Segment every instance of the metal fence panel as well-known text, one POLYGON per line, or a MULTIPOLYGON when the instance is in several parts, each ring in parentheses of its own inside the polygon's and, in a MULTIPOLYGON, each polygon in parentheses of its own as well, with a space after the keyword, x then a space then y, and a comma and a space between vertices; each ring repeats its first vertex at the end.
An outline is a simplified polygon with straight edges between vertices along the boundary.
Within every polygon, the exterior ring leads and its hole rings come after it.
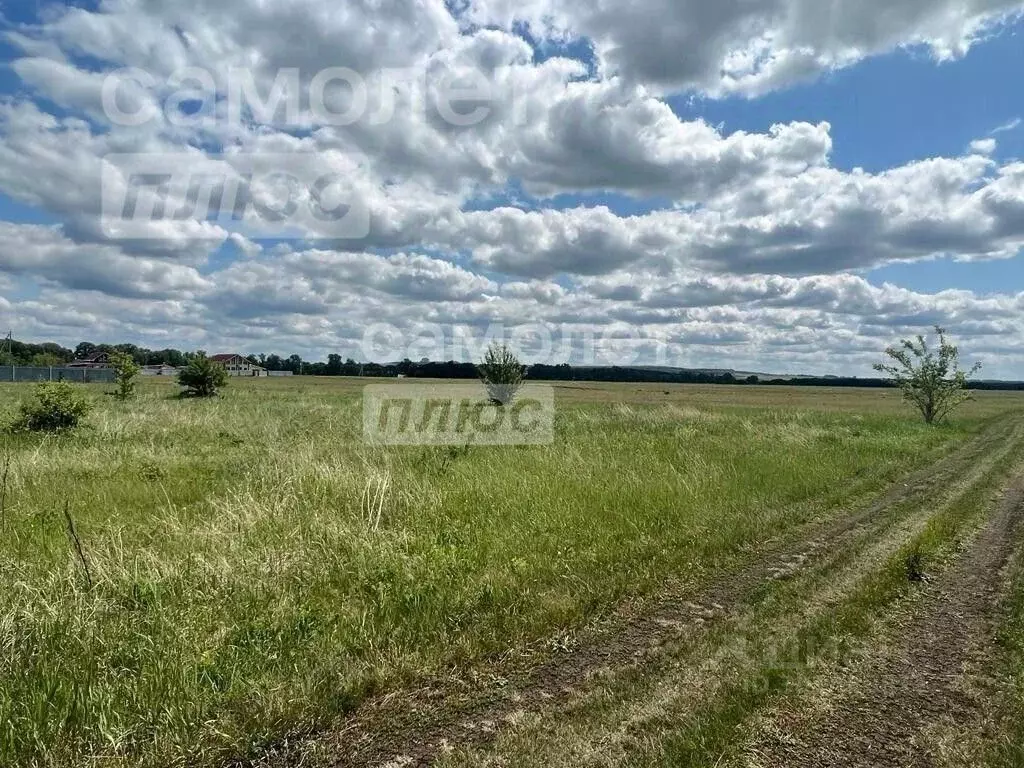
POLYGON ((25 382, 64 381, 80 383, 112 383, 115 378, 115 371, 111 369, 101 369, 71 368, 59 366, 50 367, 38 366, 0 366, 0 381, 7 382, 25 382))

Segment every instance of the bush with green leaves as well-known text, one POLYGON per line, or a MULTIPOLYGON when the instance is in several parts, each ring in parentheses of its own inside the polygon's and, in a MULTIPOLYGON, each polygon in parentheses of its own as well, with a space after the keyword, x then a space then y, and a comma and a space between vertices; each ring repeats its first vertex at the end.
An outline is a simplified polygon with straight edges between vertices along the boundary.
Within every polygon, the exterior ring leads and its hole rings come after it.
POLYGON ((117 351, 110 354, 110 364, 115 373, 115 381, 117 388, 114 393, 115 397, 122 400, 127 400, 134 396, 137 379, 141 372, 141 368, 130 354, 117 351))
POLYGON ((212 397, 217 395, 219 390, 228 384, 228 374, 223 366, 202 354, 192 358, 185 367, 179 372, 177 380, 179 385, 185 388, 185 395, 191 397, 212 397))
POLYGON ((487 390, 490 401, 497 405, 506 405, 512 402, 518 390, 522 387, 525 374, 525 368, 516 356, 506 345, 494 343, 490 345, 478 370, 480 378, 487 390))
POLYGON ((879 363, 874 366, 875 370, 888 375, 893 384, 901 389, 905 400, 915 406, 928 424, 941 422, 970 397, 967 387, 969 377, 981 369, 981 364, 977 363, 967 373, 959 368, 959 349, 947 340, 944 329, 936 325, 935 330, 938 337, 938 348, 934 351, 924 336, 919 335, 916 340, 902 340, 900 346, 887 348, 886 353, 895 364, 879 363))
POLYGON ((56 432, 71 430, 79 426, 82 420, 91 409, 91 405, 85 397, 74 388, 76 387, 66 381, 41 383, 37 386, 32 400, 21 404, 19 415, 11 426, 15 431, 56 432))

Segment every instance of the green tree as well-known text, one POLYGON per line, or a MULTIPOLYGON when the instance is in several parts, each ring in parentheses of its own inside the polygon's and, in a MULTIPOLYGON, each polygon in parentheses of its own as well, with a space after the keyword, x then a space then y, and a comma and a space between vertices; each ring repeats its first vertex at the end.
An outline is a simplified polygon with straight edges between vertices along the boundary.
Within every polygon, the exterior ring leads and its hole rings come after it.
POLYGON ((74 357, 80 360, 89 358, 96 354, 97 349, 96 345, 90 342, 84 341, 75 346, 74 357))
POLYGON ((185 355, 179 350, 169 348, 163 350, 151 351, 147 353, 145 364, 150 365, 165 364, 177 367, 185 366, 186 360, 185 355))
POLYGON ((48 352, 42 352, 34 355, 29 362, 33 366, 42 367, 61 366, 64 362, 58 355, 48 352))
POLYGON ((901 389, 905 401, 914 405, 928 424, 940 422, 970 397, 967 387, 968 379, 982 367, 978 362, 967 373, 959 368, 959 349, 947 340, 944 329, 936 325, 935 330, 938 337, 938 350, 932 350, 924 336, 920 335, 914 340, 902 340, 899 346, 887 348, 886 355, 894 362, 875 364, 874 369, 887 375, 893 383, 901 389))
POLYGON ((36 387, 33 400, 20 404, 20 414, 11 427, 16 431, 57 432, 75 429, 92 408, 89 403, 69 382, 42 382, 36 387))
POLYGON ((227 372, 223 366, 211 360, 203 354, 197 354, 191 358, 187 365, 179 372, 177 380, 179 385, 185 388, 185 395, 196 397, 212 397, 217 395, 220 389, 227 385, 228 381, 227 372))
POLYGON ((511 350, 504 344, 492 343, 486 351, 483 361, 478 367, 478 375, 486 388, 491 402, 497 405, 506 405, 511 403, 523 383, 525 368, 511 350))
POLYGON ((122 400, 127 400, 134 396, 138 377, 141 372, 141 368, 130 353, 123 351, 116 351, 110 355, 110 364, 115 373, 115 381, 117 388, 114 395, 122 400))

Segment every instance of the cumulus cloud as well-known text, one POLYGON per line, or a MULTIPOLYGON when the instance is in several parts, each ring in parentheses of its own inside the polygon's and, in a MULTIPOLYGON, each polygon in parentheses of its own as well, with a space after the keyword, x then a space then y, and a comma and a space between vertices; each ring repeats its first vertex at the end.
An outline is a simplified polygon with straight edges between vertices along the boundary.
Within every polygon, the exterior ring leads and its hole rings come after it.
POLYGON ((499 290, 494 282, 443 260, 419 254, 397 254, 389 256, 361 253, 310 250, 269 256, 232 265, 217 274, 219 287, 215 292, 215 303, 226 301, 253 315, 283 311, 299 314, 322 314, 329 306, 343 306, 372 292, 382 296, 422 302, 472 301, 499 290), (260 294, 257 300, 251 298, 256 292, 260 294))
POLYGON ((867 0, 851 3, 810 0, 732 0, 712 3, 701 0, 645 0, 627 5, 609 0, 473 0, 465 14, 476 22, 505 25, 528 23, 535 35, 554 38, 581 37, 592 41, 605 70, 669 90, 701 90, 713 95, 732 93, 756 95, 853 64, 865 58, 907 46, 924 45, 937 60, 962 57, 975 41, 1001 22, 1020 14, 1024 5, 1017 0, 867 0))
POLYGON ((0 221, 0 271, 13 275, 24 275, 71 289, 95 291, 119 297, 160 299, 204 293, 211 285, 192 267, 162 260, 127 255, 117 247, 100 245, 80 245, 65 237, 57 227, 16 224, 0 221))
POLYGON ((378 360, 443 356, 452 351, 456 324, 469 339, 462 349, 478 349, 495 322, 515 339, 548 338, 527 357, 552 362, 709 366, 785 372, 853 372, 868 375, 883 346, 931 322, 942 322, 965 344, 965 351, 1008 375, 1024 358, 1024 294, 982 297, 966 290, 924 294, 891 285, 873 285, 860 276, 709 276, 681 270, 629 293, 618 289, 638 282, 629 273, 586 279, 571 287, 541 281, 509 284, 498 290, 469 273, 441 281, 451 267, 425 257, 403 255, 383 266, 384 277, 369 267, 378 256, 310 251, 291 255, 286 260, 239 261, 214 278, 214 288, 205 292, 182 291, 163 301, 45 285, 37 298, 0 301, 0 311, 17 319, 20 329, 70 343, 79 340, 83 322, 97 337, 129 339, 152 346, 183 345, 321 356, 323 348, 360 359, 366 357, 363 333, 384 321, 396 335, 377 336, 378 360))
POLYGON ((973 140, 969 146, 971 152, 983 155, 990 155, 995 152, 997 145, 997 141, 993 138, 973 140))
POLYGON ((789 176, 766 175, 749 184, 707 199, 701 207, 654 211, 645 215, 621 216, 604 207, 527 211, 506 207, 462 214, 443 234, 454 247, 470 250, 479 264, 511 274, 538 277, 560 274, 597 275, 632 265, 654 271, 685 265, 713 272, 807 274, 866 269, 901 260, 912 261, 951 255, 961 259, 1010 258, 1024 245, 1024 164, 997 166, 986 156, 971 155, 960 158, 923 161, 876 174, 817 167, 789 176))
POLYGON ((667 195, 678 201, 699 201, 720 190, 772 173, 791 174, 826 163, 832 145, 828 123, 775 125, 765 135, 737 132, 727 136, 700 120, 683 122, 661 101, 624 94, 619 90, 602 89, 583 83, 547 110, 542 121, 523 133, 509 165, 509 173, 543 192, 571 189, 624 190, 649 195, 667 195))

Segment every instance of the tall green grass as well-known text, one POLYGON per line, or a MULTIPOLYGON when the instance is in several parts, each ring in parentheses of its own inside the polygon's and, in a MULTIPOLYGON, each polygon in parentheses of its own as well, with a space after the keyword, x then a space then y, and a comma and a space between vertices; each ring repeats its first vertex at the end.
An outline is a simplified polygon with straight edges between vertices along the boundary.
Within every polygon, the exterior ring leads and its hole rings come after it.
MULTIPOLYGON (((1 450, 11 458, 0 530, 0 765, 205 766, 328 721, 376 689, 397 686, 435 670, 543 640, 608 610, 625 597, 700 581, 793 525, 841 506, 850 492, 868 492, 968 435, 976 421, 936 430, 886 414, 614 404, 561 405, 554 445, 542 447, 384 449, 362 443, 359 396, 326 387, 265 387, 233 385, 222 400, 180 402, 158 387, 123 405, 94 391, 97 409, 88 428, 66 436, 4 435, 1 450), (90 590, 67 534, 65 503, 78 531, 94 585, 90 590)), ((9 411, 27 389, 0 388, 9 411)))
POLYGON ((1000 712, 1001 720, 1000 736, 992 746, 988 755, 988 765, 1000 768, 1018 768, 1024 764, 1024 553, 1019 552, 1011 568, 1012 588, 1006 604, 1004 620, 999 630, 1000 645, 1004 653, 1001 670, 1004 681, 1003 699, 1000 712))

